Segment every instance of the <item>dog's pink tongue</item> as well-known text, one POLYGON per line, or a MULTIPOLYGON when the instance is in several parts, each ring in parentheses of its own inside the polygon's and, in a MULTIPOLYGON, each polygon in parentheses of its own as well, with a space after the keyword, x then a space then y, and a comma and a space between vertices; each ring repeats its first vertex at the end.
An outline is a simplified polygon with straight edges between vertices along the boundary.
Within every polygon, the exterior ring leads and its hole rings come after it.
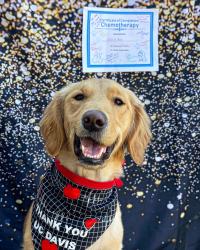
POLYGON ((92 158, 99 158, 101 157, 104 152, 105 154, 106 148, 107 147, 102 146, 95 142, 91 139, 87 138, 82 138, 81 141, 81 145, 82 151, 84 155, 84 156, 92 158))

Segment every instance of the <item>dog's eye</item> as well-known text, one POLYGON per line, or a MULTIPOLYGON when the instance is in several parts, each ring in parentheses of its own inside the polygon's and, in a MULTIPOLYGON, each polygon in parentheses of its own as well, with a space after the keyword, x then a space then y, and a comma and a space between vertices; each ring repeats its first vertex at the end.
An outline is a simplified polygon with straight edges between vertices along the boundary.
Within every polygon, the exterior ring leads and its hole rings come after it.
POLYGON ((72 98, 76 99, 74 100, 80 101, 84 99, 85 98, 84 94, 78 94, 72 98))
POLYGON ((121 106, 125 104, 120 98, 115 98, 114 101, 115 104, 119 106, 121 106))

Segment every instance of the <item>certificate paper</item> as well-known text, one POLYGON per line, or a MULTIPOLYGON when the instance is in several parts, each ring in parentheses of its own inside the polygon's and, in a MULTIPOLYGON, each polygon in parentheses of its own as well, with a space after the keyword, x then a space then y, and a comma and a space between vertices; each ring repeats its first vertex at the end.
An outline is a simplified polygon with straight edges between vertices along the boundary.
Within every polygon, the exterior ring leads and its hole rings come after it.
POLYGON ((158 9, 125 9, 103 8, 86 7, 83 11, 83 35, 82 44, 83 72, 119 72, 142 71, 158 71, 158 9))

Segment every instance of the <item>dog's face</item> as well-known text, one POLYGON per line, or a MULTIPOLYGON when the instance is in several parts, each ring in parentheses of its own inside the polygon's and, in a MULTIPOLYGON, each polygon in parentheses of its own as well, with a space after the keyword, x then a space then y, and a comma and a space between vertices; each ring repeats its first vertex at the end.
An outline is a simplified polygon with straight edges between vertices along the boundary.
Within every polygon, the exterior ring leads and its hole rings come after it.
POLYGON ((50 155, 54 156, 58 156, 61 150, 71 154, 75 159, 79 161, 81 166, 88 168, 96 168, 104 166, 104 162, 115 159, 122 161, 125 149, 127 148, 132 157, 137 164, 142 163, 145 149, 149 141, 151 136, 149 119, 140 102, 134 94, 117 83, 111 80, 101 79, 103 80, 90 79, 79 83, 73 84, 56 93, 52 101, 45 111, 44 116, 41 122, 41 132, 45 140, 46 148, 50 155))

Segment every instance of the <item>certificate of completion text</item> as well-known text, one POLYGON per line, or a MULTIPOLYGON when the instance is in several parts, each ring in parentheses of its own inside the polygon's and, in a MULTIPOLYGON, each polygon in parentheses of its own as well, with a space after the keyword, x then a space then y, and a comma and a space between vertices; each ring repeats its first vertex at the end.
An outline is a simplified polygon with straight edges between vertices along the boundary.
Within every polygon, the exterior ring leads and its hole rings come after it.
POLYGON ((83 35, 83 72, 95 72, 142 71, 154 71, 158 70, 158 10, 154 9, 149 10, 143 9, 120 9, 98 8, 84 8, 83 35))

